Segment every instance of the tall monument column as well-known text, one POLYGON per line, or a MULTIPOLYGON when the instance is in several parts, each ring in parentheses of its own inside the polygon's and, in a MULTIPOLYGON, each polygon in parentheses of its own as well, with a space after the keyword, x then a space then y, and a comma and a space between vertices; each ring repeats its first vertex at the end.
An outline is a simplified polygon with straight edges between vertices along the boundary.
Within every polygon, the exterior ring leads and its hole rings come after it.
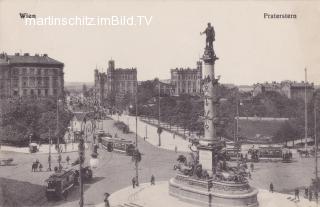
POLYGON ((200 140, 198 148, 199 152, 199 163, 203 166, 201 167, 209 172, 215 173, 216 169, 218 152, 223 148, 223 143, 218 140, 216 132, 216 126, 218 122, 218 118, 217 109, 219 103, 218 90, 218 79, 215 78, 215 73, 214 69, 215 61, 218 60, 214 52, 213 47, 213 42, 215 39, 215 35, 214 28, 208 22, 208 26, 202 34, 206 34, 206 45, 204 53, 202 57, 204 64, 203 72, 202 89, 204 101, 204 114, 203 118, 204 124, 204 137, 200 140))
POLYGON ((208 26, 202 34, 206 34, 206 47, 202 59, 204 63, 203 72, 202 88, 204 101, 204 113, 203 117, 204 127, 204 137, 200 139, 196 152, 199 156, 199 160, 194 161, 193 166, 183 166, 174 178, 170 179, 169 184, 169 194, 180 199, 199 206, 218 207, 258 207, 258 202, 257 198, 258 190, 250 186, 248 181, 239 168, 229 167, 223 148, 225 147, 223 142, 217 138, 218 110, 219 99, 218 94, 218 80, 215 76, 214 66, 217 59, 213 47, 213 42, 215 39, 214 29, 209 22, 208 26))

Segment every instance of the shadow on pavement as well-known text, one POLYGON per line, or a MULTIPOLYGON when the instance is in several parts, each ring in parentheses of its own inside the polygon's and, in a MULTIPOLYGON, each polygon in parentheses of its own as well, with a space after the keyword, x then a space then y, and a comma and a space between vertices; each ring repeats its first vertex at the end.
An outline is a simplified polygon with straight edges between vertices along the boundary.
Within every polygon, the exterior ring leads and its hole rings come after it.
POLYGON ((46 202, 45 191, 45 186, 38 185, 27 182, 24 182, 16 180, 3 178, 0 178, 0 206, 12 207, 12 206, 16 207, 23 206, 30 206, 41 205, 41 204, 46 202))
MULTIPOLYGON (((47 201, 45 193, 46 191, 46 185, 39 185, 21 181, 10 179, 4 178, 0 178, 0 206, 10 207, 35 206, 51 206, 62 205, 65 203, 72 202, 76 201, 80 199, 80 190, 79 186, 75 186, 70 192, 66 200, 51 201, 49 202, 47 201)), ((90 181, 84 184, 84 192, 90 188, 92 184, 96 183, 104 179, 104 177, 95 177, 90 181)))

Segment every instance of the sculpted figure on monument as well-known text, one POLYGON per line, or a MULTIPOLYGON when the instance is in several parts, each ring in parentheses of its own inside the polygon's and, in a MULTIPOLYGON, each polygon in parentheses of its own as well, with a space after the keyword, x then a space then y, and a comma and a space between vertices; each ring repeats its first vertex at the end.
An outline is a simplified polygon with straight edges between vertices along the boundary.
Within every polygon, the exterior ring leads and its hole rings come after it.
POLYGON ((199 34, 203 35, 201 34, 206 34, 206 49, 213 49, 213 41, 215 41, 215 32, 213 26, 211 26, 211 23, 208 23, 208 25, 206 29, 202 32, 199 34))

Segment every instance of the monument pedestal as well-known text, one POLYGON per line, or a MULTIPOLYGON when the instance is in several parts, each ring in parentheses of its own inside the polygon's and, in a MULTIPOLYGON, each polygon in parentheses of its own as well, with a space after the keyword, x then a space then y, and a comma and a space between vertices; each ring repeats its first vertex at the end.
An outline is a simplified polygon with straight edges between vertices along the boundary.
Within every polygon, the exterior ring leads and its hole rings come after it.
POLYGON ((211 207, 257 207, 259 206, 257 198, 258 190, 249 186, 247 182, 243 183, 239 183, 224 181, 220 181, 212 179, 206 180, 201 180, 192 178, 192 177, 180 174, 177 174, 174 178, 170 179, 169 184, 169 194, 186 202, 195 204, 200 206, 211 207))

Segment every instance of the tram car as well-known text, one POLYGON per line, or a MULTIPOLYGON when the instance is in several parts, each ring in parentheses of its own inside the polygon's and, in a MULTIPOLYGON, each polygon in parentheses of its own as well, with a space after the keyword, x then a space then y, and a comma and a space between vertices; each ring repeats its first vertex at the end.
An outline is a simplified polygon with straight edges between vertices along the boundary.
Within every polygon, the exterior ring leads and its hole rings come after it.
POLYGON ((99 130, 96 134, 97 139, 98 137, 98 142, 101 143, 102 139, 102 137, 108 137, 112 138, 112 135, 111 134, 106 132, 102 130, 99 130))
POLYGON ((114 151, 116 152, 125 153, 130 156, 132 156, 135 149, 135 146, 133 142, 129 140, 117 138, 103 137, 101 139, 101 143, 103 147, 104 148, 108 151, 110 152, 114 151))
POLYGON ((259 147, 259 157, 262 158, 273 158, 282 159, 282 147, 276 147, 269 146, 265 147, 259 147))
POLYGON ((73 188, 76 183, 78 183, 79 175, 79 173, 75 171, 77 170, 71 169, 67 171, 63 171, 52 174, 46 181, 47 182, 46 195, 48 201, 50 201, 56 199, 62 199, 62 198, 67 196, 69 191, 73 188))

